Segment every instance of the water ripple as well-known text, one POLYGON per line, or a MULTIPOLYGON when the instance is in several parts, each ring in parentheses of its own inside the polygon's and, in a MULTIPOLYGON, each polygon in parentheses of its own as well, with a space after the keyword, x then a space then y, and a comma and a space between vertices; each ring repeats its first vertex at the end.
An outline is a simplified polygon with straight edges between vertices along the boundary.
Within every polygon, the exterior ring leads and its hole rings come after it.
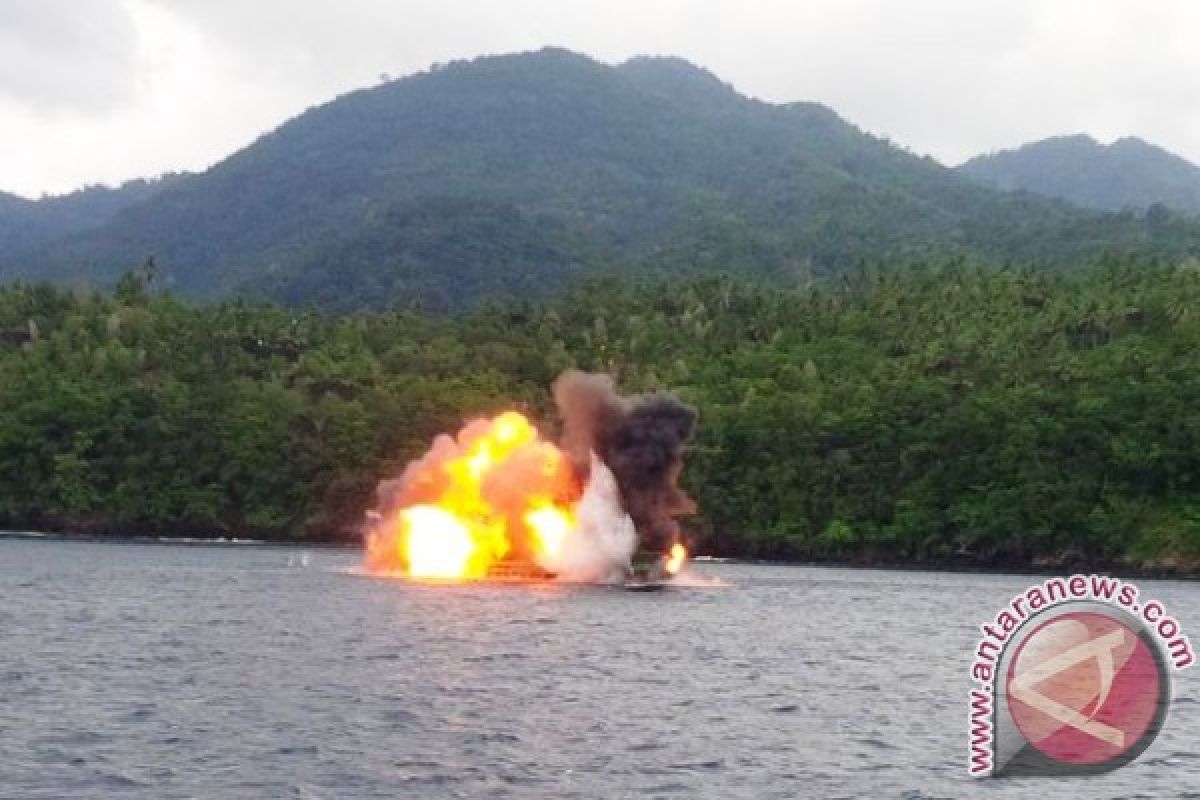
MULTIPOLYGON (((295 550, 124 545, 35 540, 0 543, 0 798, 335 798, 449 797, 464 798, 836 798, 1076 798, 1083 783, 971 782, 963 768, 966 662, 977 626, 1026 584, 1023 578, 708 564, 691 588, 651 595, 587 588, 431 587, 364 578, 354 570, 354 553, 313 550, 307 569, 284 569, 295 550)), ((1190 671, 1177 676, 1177 707, 1151 751, 1126 769, 1086 780, 1090 797, 1175 796, 1200 783, 1200 718, 1193 714, 1200 688, 1190 671)), ((1149 587, 1183 623, 1200 626, 1200 592, 1194 583, 1164 582, 1149 587)))

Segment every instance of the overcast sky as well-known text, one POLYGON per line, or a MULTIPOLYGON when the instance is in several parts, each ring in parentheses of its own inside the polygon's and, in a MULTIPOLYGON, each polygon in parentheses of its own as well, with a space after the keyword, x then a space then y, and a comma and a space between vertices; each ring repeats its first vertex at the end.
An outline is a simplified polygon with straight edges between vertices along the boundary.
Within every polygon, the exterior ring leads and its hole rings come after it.
POLYGON ((614 64, 636 54, 676 54, 710 69, 748 94, 770 101, 810 100, 827 104, 858 126, 952 165, 980 153, 1062 133, 1087 132, 1104 142, 1129 134, 1142 136, 1200 163, 1200 2, 1096 0, 577 0, 0 0, 0 189, 31 196, 170 171, 203 169, 298 113, 342 92, 424 69, 434 62, 559 44, 614 64))

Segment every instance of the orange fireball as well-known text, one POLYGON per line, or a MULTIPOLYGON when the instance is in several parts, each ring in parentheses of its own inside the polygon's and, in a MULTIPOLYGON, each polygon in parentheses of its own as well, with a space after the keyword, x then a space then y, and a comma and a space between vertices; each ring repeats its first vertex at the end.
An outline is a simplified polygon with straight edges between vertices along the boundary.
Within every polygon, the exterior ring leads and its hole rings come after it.
POLYGON ((415 506, 401 512, 397 521, 401 525, 400 540, 403 546, 403 556, 408 567, 409 574, 415 577, 449 579, 462 577, 469 572, 469 566, 472 556, 478 552, 478 547, 467 526, 461 523, 452 513, 433 506, 415 506))
POLYGON ((506 412, 494 418, 472 421, 456 437, 440 436, 427 454, 409 466, 367 540, 366 565, 369 570, 437 580, 465 580, 483 578, 496 563, 505 558, 531 563, 556 554, 575 527, 573 509, 580 496, 580 485, 568 459, 555 445, 541 439, 532 424, 518 412, 506 412))

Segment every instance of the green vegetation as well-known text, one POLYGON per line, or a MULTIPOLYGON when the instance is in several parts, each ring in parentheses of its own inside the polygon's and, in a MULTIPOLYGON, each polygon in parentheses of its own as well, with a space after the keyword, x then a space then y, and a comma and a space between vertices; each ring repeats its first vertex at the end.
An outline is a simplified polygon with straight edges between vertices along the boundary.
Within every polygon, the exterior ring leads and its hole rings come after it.
POLYGON ((109 223, 124 209, 148 199, 157 191, 179 179, 180 175, 168 175, 154 181, 132 180, 115 189, 97 186, 84 188, 65 195, 44 198, 34 201, 0 191, 0 263, 8 261, 20 262, 22 255, 33 249, 109 223))
POLYGON ((459 62, 343 96, 306 112, 205 172, 105 195, 80 195, 92 212, 60 218, 80 202, 16 203, 8 214, 0 196, 0 279, 52 280, 70 286, 112 287, 126 267, 154 256, 164 284, 182 296, 205 299, 250 296, 338 311, 411 307, 457 311, 497 297, 550 297, 582 276, 622 273, 682 280, 718 271, 782 285, 842 273, 864 259, 900 261, 943 252, 993 261, 1073 268, 1106 252, 1143 253, 1173 260, 1200 251, 1200 222, 1165 210, 1119 214, 1080 209, 1041 196, 1000 192, 857 129, 828 108, 813 103, 769 104, 744 97, 710 73, 675 58, 638 58, 613 68, 561 49, 459 62))
POLYGON ((1071 277, 1030 270, 986 270, 961 262, 893 271, 862 268, 834 284, 784 290, 714 277, 678 284, 590 283, 549 304, 499 303, 451 318, 408 311, 337 316, 236 302, 198 307, 152 290, 154 269, 126 276, 112 296, 82 296, 44 285, 0 289, 0 523, 8 527, 307 538, 352 537, 379 479, 393 476, 440 431, 455 430, 468 416, 515 406, 554 429, 548 385, 567 366, 613 371, 627 392, 672 387, 701 410, 700 431, 684 475, 702 510, 689 527, 707 552, 768 557, 1019 564, 1066 560, 1196 563, 1200 551, 1200 269, 1115 260, 1071 277))
POLYGON ((958 172, 983 184, 1006 190, 1024 190, 1062 199, 1081 207, 1117 211, 1128 209, 1149 209, 1156 204, 1191 214, 1200 213, 1200 167, 1161 148, 1135 137, 1122 138, 1106 146, 1085 135, 1055 137, 1027 144, 1017 149, 978 156, 957 167, 958 172))

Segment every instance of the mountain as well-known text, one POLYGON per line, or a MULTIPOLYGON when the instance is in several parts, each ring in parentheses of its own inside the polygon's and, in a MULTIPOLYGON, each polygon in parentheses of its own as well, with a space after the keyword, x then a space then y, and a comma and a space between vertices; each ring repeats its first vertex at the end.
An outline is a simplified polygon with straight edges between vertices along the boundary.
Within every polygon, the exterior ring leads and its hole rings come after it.
POLYGON ((1065 200, 1082 207, 1116 211, 1127 208, 1144 209, 1156 204, 1191 213, 1200 213, 1200 167, 1157 146, 1135 137, 1122 138, 1106 146, 1085 134, 1045 139, 1011 150, 976 157, 957 167, 960 173, 981 183, 1005 190, 1021 189, 1065 200))
POLYGON ((1106 215, 1029 194, 1013 194, 979 186, 960 174, 862 132, 823 106, 809 103, 774 105, 747 98, 704 69, 675 58, 637 58, 614 68, 562 49, 456 62, 338 98, 298 116, 202 174, 181 176, 94 229, 67 235, 0 260, 0 277, 31 276, 110 285, 122 271, 153 254, 165 285, 187 295, 205 298, 241 293, 340 309, 413 303, 448 310, 496 295, 544 295, 584 275, 622 270, 669 275, 721 270, 778 281, 835 272, 864 259, 902 259, 934 252, 1069 265, 1105 249, 1147 250, 1166 255, 1200 251, 1200 227, 1169 216, 1151 223, 1138 214, 1106 215))
POLYGON ((0 263, 32 248, 87 230, 101 227, 110 222, 123 209, 145 200, 177 176, 169 176, 155 181, 138 180, 130 181, 117 188, 89 187, 65 195, 31 200, 0 191, 0 263))

